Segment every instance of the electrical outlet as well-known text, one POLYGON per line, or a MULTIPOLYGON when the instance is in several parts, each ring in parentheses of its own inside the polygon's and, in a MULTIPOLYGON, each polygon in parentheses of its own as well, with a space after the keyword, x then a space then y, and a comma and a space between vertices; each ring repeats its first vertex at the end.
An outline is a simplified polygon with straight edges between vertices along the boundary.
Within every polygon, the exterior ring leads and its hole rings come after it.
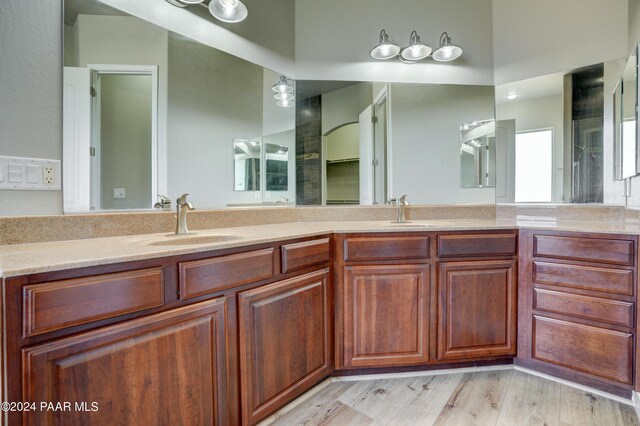
POLYGON ((113 191, 113 198, 116 199, 122 199, 126 198, 126 189, 124 188, 114 188, 113 191))
POLYGON ((54 168, 53 166, 44 166, 43 169, 43 182, 48 185, 52 185, 55 183, 55 179, 54 168))

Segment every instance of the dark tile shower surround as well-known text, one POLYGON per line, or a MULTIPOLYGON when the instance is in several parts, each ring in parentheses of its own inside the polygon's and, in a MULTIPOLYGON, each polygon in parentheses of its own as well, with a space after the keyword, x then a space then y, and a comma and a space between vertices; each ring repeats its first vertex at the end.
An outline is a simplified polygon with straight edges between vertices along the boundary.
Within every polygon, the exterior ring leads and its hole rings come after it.
POLYGON ((299 100, 296 104, 296 201, 297 205, 318 205, 322 204, 321 183, 322 121, 321 96, 317 96, 302 100, 299 100))
POLYGON ((603 188, 603 137, 604 115, 604 64, 599 64, 578 71, 572 74, 572 132, 573 136, 572 145, 573 152, 572 165, 572 203, 602 203, 604 199, 603 188))

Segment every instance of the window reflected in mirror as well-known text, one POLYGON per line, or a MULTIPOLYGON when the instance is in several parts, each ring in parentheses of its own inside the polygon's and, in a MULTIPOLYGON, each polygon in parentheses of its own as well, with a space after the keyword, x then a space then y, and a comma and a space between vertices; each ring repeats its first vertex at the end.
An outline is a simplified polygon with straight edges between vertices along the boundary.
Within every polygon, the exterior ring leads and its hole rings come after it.
POLYGON ((537 131, 521 132, 516 134, 515 143, 515 202, 534 203, 548 203, 552 201, 553 157, 553 130, 547 129, 537 131))

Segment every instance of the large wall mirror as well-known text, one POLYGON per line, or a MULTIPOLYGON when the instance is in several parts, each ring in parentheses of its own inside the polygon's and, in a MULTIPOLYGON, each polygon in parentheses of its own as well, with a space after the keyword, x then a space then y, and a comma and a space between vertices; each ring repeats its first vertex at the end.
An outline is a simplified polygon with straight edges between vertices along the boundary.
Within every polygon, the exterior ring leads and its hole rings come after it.
MULTIPOLYGON (((392 197, 407 194, 412 204, 561 203, 623 203, 623 194, 614 178, 622 168, 622 144, 614 154, 612 116, 615 85, 623 71, 608 63, 496 86, 305 80, 295 81, 295 103, 290 107, 277 106, 271 87, 281 78, 280 74, 91 0, 64 0, 64 144, 63 148, 64 204, 66 212, 98 210, 151 208, 160 193, 174 199, 187 191, 198 208, 289 203, 300 205, 384 204, 392 197), (470 139, 461 133, 461 125, 492 122, 492 132, 470 139), (244 151, 234 141, 253 141, 261 148, 259 154, 244 151)), ((620 126, 630 129, 628 98, 620 91, 620 126)), ((635 76, 633 68, 623 73, 629 93, 635 76)), ((638 152, 627 139, 626 152, 638 152)))
POLYGON ((301 205, 354 204, 384 204, 390 197, 406 194, 414 204, 494 203, 496 191, 489 185, 468 186, 463 183, 459 147, 459 124, 494 118, 494 87, 486 86, 443 85, 321 81, 296 81, 296 107, 277 107, 271 88, 281 75, 104 5, 97 0, 65 0, 64 39, 65 92, 64 97, 64 195, 66 212, 98 210, 151 208, 160 193, 174 199, 185 191, 200 209, 244 205, 263 205, 289 202, 301 205), (241 146, 243 141, 254 142, 261 153, 249 153, 251 146, 241 146))

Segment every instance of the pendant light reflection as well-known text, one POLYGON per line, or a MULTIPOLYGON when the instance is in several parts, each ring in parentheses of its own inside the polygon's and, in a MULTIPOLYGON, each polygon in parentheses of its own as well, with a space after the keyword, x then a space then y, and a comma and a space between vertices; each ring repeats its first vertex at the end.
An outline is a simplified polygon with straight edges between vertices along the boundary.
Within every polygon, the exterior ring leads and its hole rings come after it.
POLYGON ((381 60, 385 60, 390 59, 398 55, 400 51, 400 47, 393 43, 389 41, 389 37, 384 29, 382 29, 379 36, 379 42, 377 46, 373 48, 370 52, 371 56, 375 59, 381 60))
POLYGON ((461 56, 463 52, 462 48, 452 43, 451 44, 451 39, 448 35, 447 32, 443 32, 440 38, 440 45, 438 49, 433 53, 434 60, 442 62, 446 62, 454 60, 461 56))
POLYGON ((287 108, 295 106, 295 90, 294 85, 292 80, 287 79, 287 76, 281 75, 278 82, 275 83, 272 87, 273 92, 275 92, 273 96, 276 101, 276 105, 280 107, 287 108))
POLYGON ((209 11, 214 17, 224 22, 235 23, 243 21, 248 16, 248 12, 247 8, 241 0, 212 0, 209 4, 209 11))
POLYGON ((421 41, 420 37, 415 30, 410 34, 410 39, 409 46, 403 49, 401 53, 401 58, 412 63, 426 58, 432 53, 432 48, 425 44, 421 41))

